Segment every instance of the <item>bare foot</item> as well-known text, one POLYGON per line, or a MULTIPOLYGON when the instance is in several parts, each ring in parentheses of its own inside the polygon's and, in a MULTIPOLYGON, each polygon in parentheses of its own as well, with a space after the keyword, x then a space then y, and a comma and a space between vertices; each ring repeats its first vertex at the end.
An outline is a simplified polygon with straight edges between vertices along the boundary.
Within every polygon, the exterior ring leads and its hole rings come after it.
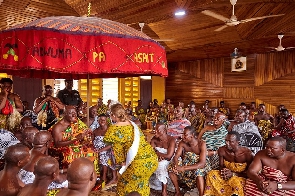
POLYGON ((112 185, 113 184, 117 184, 118 181, 116 177, 115 179, 113 179, 106 184, 106 186, 112 185))

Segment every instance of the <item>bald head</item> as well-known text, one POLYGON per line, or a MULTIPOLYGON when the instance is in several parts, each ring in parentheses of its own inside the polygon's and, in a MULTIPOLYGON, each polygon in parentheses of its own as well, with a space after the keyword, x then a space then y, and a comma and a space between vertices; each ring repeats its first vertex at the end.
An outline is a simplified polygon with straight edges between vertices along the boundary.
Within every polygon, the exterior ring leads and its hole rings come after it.
POLYGON ((33 139, 34 139, 34 135, 38 132, 40 131, 37 128, 33 127, 26 127, 22 132, 22 138, 23 144, 28 145, 26 146, 32 147, 33 139))
POLYGON ((89 159, 81 157, 74 160, 70 165, 67 172, 67 178, 70 184, 71 183, 76 184, 83 183, 87 183, 94 180, 96 183, 96 176, 93 180, 95 171, 94 169, 94 165, 89 159))
POLYGON ((16 165, 21 161, 25 161, 23 160, 29 157, 29 148, 26 146, 22 144, 16 144, 7 148, 6 152, 4 156, 4 158, 7 164, 16 165))
POLYGON ((58 174, 59 170, 59 166, 58 161, 54 158, 50 156, 46 156, 37 161, 37 162, 34 167, 34 173, 37 177, 46 176, 52 176, 54 174, 58 174))
POLYGON ((32 123, 31 118, 27 116, 23 116, 25 117, 22 117, 21 122, 20 120, 21 129, 26 129, 24 128, 29 127, 33 126, 32 123))
POLYGON ((42 146, 52 140, 52 138, 51 133, 50 133, 47 131, 40 131, 36 133, 33 140, 33 144, 34 148, 36 146, 42 145, 42 146))

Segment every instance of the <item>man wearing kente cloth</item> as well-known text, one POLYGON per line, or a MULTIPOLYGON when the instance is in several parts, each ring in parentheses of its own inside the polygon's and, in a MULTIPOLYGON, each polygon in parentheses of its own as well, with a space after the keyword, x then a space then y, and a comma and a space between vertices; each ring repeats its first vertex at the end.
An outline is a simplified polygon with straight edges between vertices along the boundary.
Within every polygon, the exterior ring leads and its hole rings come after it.
POLYGON ((38 128, 40 130, 46 130, 52 126, 54 124, 55 124, 58 119, 59 115, 59 110, 63 109, 64 108, 64 104, 58 99, 60 98, 54 97, 52 96, 53 90, 51 86, 46 84, 43 88, 43 94, 42 96, 35 99, 33 109, 34 113, 37 114, 37 124, 33 125, 38 128))
POLYGON ((252 162, 253 158, 251 150, 245 147, 239 146, 239 141, 240 135, 236 132, 229 132, 225 139, 226 145, 219 148, 218 152, 220 164, 220 170, 212 170, 208 172, 206 177, 205 196, 212 196, 210 195, 218 196, 227 195, 231 196, 231 195, 235 194, 239 196, 244 196, 244 189, 246 173, 247 166, 252 162))
POLYGON ((230 114, 230 109, 225 107, 225 102, 224 101, 220 101, 220 107, 218 109, 219 112, 223 113, 228 117, 230 114))
POLYGON ((247 179, 245 189, 245 196, 255 196, 259 195, 266 196, 295 196, 295 154, 286 150, 286 140, 281 137, 273 137, 268 140, 266 144, 266 148, 258 152, 255 156, 253 161, 250 165, 247 172, 249 179, 247 179))
POLYGON ((202 113, 200 108, 196 108, 195 110, 191 110, 188 120, 191 122, 191 127, 192 125, 195 129, 197 133, 201 133, 200 132, 204 127, 205 120, 206 118, 204 114, 202 113))
POLYGON ((93 145, 91 141, 91 135, 92 131, 88 129, 88 127, 80 120, 77 117, 76 106, 65 106, 64 117, 54 125, 49 131, 51 131, 53 138, 53 143, 54 141, 53 147, 49 150, 56 153, 55 155, 51 154, 53 156, 59 156, 59 161, 63 168, 67 168, 70 163, 76 158, 81 157, 87 157, 96 164, 97 163, 97 159, 95 156, 93 149, 93 145))
POLYGON ((219 167, 219 160, 218 156, 217 151, 220 147, 225 145, 225 136, 226 136, 228 132, 224 126, 224 122, 226 118, 225 114, 221 113, 216 113, 213 119, 213 125, 207 125, 206 127, 202 129, 198 136, 199 139, 204 139, 202 140, 206 141, 206 146, 208 151, 208 155, 211 169, 218 169, 219 167))
POLYGON ((197 139, 195 129, 191 126, 187 126, 184 130, 183 138, 178 145, 177 150, 173 159, 173 160, 169 166, 168 169, 169 176, 174 186, 176 191, 175 196, 181 196, 180 188, 178 183, 178 179, 185 183, 188 187, 192 189, 198 187, 199 195, 203 195, 204 187, 204 177, 206 173, 209 169, 209 167, 206 163, 206 153, 207 151, 206 146, 206 142, 202 140, 197 139), (178 159, 181 157, 181 160, 178 159))
POLYGON ((135 108, 135 112, 137 117, 140 121, 142 125, 145 125, 146 113, 144 107, 143 109, 142 101, 140 100, 138 100, 138 104, 135 108))
POLYGON ((264 140, 268 139, 271 134, 273 126, 274 117, 271 115, 267 113, 266 113, 265 109, 265 105, 264 104, 260 104, 258 108, 258 113, 254 116, 254 120, 257 127, 258 125, 258 129, 261 135, 263 140, 266 141, 264 140))
POLYGON ((9 78, 2 78, 0 81, 0 86, 1 90, 0 97, 0 128, 1 128, 14 132, 17 130, 20 123, 21 117, 22 117, 20 113, 24 112, 23 111, 23 107, 22 102, 18 94, 14 93, 11 92, 12 88, 13 81, 9 78))
POLYGON ((281 109, 281 116, 279 124, 276 126, 272 133, 272 136, 280 136, 286 139, 287 145, 286 150, 294 152, 295 150, 295 120, 292 114, 291 115, 287 109, 281 109))

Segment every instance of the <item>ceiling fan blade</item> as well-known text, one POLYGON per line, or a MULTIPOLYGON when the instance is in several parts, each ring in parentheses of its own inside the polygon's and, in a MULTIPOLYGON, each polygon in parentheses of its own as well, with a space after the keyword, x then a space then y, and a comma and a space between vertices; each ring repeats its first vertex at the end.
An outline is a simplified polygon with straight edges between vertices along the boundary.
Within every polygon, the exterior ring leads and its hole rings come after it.
POLYGON ((277 17, 285 15, 286 14, 280 14, 276 15, 271 15, 267 16, 257 17, 246 19, 239 21, 240 23, 244 23, 256 20, 265 19, 266 18, 277 17))
POLYGON ((228 25, 224 25, 219 28, 214 30, 215 31, 221 31, 227 27, 228 27, 228 25))
POLYGON ((203 10, 205 11, 200 12, 208 16, 210 16, 217 19, 222 21, 225 22, 230 20, 230 19, 223 16, 214 12, 207 10, 203 10))

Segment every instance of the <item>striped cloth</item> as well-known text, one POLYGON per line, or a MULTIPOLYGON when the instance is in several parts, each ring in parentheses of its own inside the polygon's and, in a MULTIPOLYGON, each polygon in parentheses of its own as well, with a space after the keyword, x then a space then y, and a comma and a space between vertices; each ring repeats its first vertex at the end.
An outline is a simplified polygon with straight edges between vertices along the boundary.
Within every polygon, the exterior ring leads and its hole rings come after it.
MULTIPOLYGON (((254 181, 247 179, 245 189, 245 195, 248 196, 255 196, 259 195, 264 196, 294 196, 295 194, 295 190, 277 190, 275 191, 271 194, 266 194, 260 191, 254 181)), ((260 175, 260 177, 266 181, 268 180, 273 181, 284 183, 291 179, 279 170, 266 166, 264 166, 260 175)))
MULTIPOLYGON (((214 131, 208 131, 203 134, 202 139, 207 142, 206 143, 207 150, 212 150, 217 151, 219 148, 220 147, 225 145, 225 138, 228 132, 224 126, 223 124, 221 127, 214 131)), ((211 169, 219 169, 219 158, 218 154, 216 154, 209 157, 209 161, 211 169)))

